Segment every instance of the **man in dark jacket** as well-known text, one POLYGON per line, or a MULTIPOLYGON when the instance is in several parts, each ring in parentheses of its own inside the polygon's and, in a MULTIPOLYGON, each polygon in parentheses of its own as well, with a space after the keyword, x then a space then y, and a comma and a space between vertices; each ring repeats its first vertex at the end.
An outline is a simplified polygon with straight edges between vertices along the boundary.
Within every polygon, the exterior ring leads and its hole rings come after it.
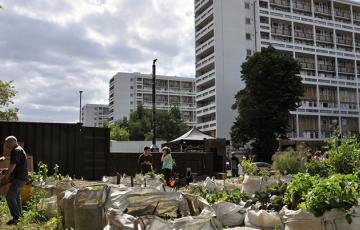
POLYGON ((10 136, 5 139, 5 148, 11 151, 10 158, 10 165, 6 174, 4 178, 5 183, 11 183, 10 187, 6 196, 7 204, 13 219, 7 222, 7 225, 12 225, 17 223, 19 219, 22 215, 22 206, 20 197, 22 188, 28 179, 27 156, 23 148, 18 145, 16 137, 10 136))
POLYGON ((144 148, 144 153, 139 156, 138 161, 139 164, 141 169, 141 173, 144 174, 145 174, 152 171, 152 157, 150 147, 146 146, 144 148))

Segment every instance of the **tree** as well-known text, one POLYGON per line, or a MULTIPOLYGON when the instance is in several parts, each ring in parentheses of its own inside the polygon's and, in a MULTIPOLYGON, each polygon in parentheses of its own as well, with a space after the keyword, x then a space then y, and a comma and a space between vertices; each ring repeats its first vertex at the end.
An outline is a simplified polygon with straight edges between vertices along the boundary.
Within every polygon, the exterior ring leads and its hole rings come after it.
POLYGON ((16 95, 17 92, 12 84, 13 81, 5 82, 7 81, 1 81, 0 79, 0 120, 9 121, 14 120, 18 120, 18 115, 17 117, 18 109, 19 108, 9 108, 10 105, 13 104, 12 98, 16 95))
POLYGON ((129 140, 129 136, 130 136, 127 130, 123 128, 119 127, 115 125, 110 125, 110 138, 111 140, 124 141, 129 140))
POLYGON ((259 161, 263 161, 270 162, 272 154, 277 150, 277 138, 282 137, 286 134, 291 111, 297 108, 304 92, 303 86, 299 74, 301 68, 298 62, 290 56, 280 52, 270 46, 249 57, 242 65, 241 78, 244 82, 246 87, 238 92, 235 97, 235 102, 232 108, 238 111, 238 114, 231 130, 231 135, 233 146, 238 147, 252 141, 253 151, 259 161))

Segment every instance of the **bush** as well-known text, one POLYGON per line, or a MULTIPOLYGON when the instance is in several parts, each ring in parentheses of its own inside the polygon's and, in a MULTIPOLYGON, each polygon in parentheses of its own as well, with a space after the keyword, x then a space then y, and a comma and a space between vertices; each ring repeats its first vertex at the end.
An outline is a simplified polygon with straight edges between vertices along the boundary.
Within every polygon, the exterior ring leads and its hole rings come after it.
POLYGON ((239 204, 246 196, 246 194, 240 191, 242 190, 238 189, 235 189, 231 191, 208 191, 202 187, 200 186, 195 186, 190 189, 189 193, 199 196, 205 199, 211 204, 221 201, 224 201, 232 203, 239 204))
POLYGON ((347 136, 340 140, 336 134, 331 138, 327 142, 327 146, 329 150, 327 162, 329 166, 332 173, 337 174, 351 174, 355 172, 360 166, 360 162, 359 158, 360 156, 359 152, 360 146, 359 142, 356 137, 352 136, 347 136))
POLYGON ((252 165, 252 164, 251 160, 245 160, 241 162, 241 166, 243 167, 243 171, 248 175, 255 175, 257 170, 256 166, 252 165))
POLYGON ((328 177, 329 173, 329 171, 327 163, 324 161, 310 161, 305 164, 306 172, 313 176, 317 175, 321 177, 328 177))
POLYGON ((306 200, 306 196, 311 189, 318 183, 318 179, 320 179, 316 176, 310 176, 309 174, 305 173, 299 173, 294 176, 292 181, 289 182, 286 188, 285 194, 284 197, 284 204, 286 204, 290 209, 295 210, 299 209, 302 204, 306 200))
POLYGON ((346 211, 353 206, 358 204, 358 200, 360 192, 360 189, 358 185, 359 180, 356 176, 352 175, 344 175, 338 174, 332 176, 328 179, 323 179, 325 180, 319 182, 314 186, 306 197, 306 208, 314 213, 315 216, 319 216, 323 215, 325 211, 330 210, 334 208, 339 209, 346 211))
POLYGON ((297 152, 293 150, 289 150, 291 151, 282 152, 278 152, 274 154, 272 158, 273 162, 273 167, 274 169, 279 171, 280 173, 284 175, 291 174, 295 174, 301 172, 305 172, 305 164, 307 160, 307 158, 306 154, 301 152, 297 152))

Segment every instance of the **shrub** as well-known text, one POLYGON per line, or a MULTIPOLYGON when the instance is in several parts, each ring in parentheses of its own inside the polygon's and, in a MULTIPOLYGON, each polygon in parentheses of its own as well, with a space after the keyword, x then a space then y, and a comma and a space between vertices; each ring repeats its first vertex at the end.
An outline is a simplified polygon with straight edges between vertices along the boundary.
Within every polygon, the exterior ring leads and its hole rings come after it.
POLYGON ((321 177, 326 177, 329 175, 329 171, 327 163, 324 161, 310 161, 305 164, 306 172, 313 176, 317 175, 321 177))
POLYGON ((295 174, 301 172, 305 172, 305 164, 307 160, 307 157, 305 153, 301 152, 297 152, 293 150, 289 150, 291 151, 282 152, 278 152, 274 154, 272 158, 273 162, 273 167, 274 169, 279 171, 280 173, 284 175, 291 174, 295 174))
POLYGON ((286 204, 290 209, 295 210, 299 209, 301 205, 301 203, 305 202, 306 198, 306 196, 311 189, 316 185, 318 181, 318 177, 316 176, 310 176, 309 174, 305 173, 299 173, 295 175, 294 174, 293 180, 289 182, 286 188, 285 194, 284 197, 284 204, 286 204))
POLYGON ((332 176, 328 179, 321 181, 314 186, 306 197, 306 208, 314 213, 315 216, 319 216, 323 215, 325 211, 330 210, 334 208, 339 209, 346 211, 353 206, 358 204, 358 200, 360 192, 359 186, 358 184, 359 180, 356 176, 352 175, 345 175, 337 174, 332 176))
POLYGON ((245 160, 241 162, 241 166, 243 167, 243 170, 246 174, 251 175, 255 175, 257 170, 256 166, 252 165, 252 162, 249 160, 245 160))
POLYGON ((246 194, 242 192, 241 191, 240 189, 236 189, 229 191, 208 191, 202 187, 200 186, 195 186, 190 189, 189 193, 200 196, 201 197, 205 199, 211 204, 215 203, 219 201, 224 201, 232 203, 239 204, 246 196, 246 194))
POLYGON ((332 173, 337 174, 350 174, 354 173, 356 169, 360 167, 360 162, 359 158, 360 156, 359 152, 360 146, 359 142, 354 136, 350 136, 344 137, 341 141, 335 133, 334 137, 330 138, 327 142, 327 146, 329 150, 327 162, 329 166, 332 173))

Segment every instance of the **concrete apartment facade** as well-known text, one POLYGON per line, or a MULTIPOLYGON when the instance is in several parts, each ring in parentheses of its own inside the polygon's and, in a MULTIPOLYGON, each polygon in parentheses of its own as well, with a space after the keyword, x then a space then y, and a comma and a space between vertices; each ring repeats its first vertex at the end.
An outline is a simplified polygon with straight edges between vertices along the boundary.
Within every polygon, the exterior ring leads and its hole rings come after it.
POLYGON ((109 112, 109 107, 108 105, 100 104, 87 104, 82 107, 82 120, 83 126, 90 127, 101 127, 103 123, 103 121, 108 120, 109 112))
MULTIPOLYGON (((119 72, 110 79, 109 100, 110 113, 109 118, 110 122, 116 121, 125 117, 129 117, 130 113, 135 110, 138 104, 142 104, 145 109, 152 109, 152 74, 130 73, 119 72)), ((189 78, 170 76, 156 75, 156 108, 160 110, 169 110, 175 105, 179 107, 183 121, 190 126, 195 126, 195 86, 193 78, 189 78)))
POLYGON ((218 137, 228 137, 229 131, 235 116, 233 112, 229 113, 235 93, 245 86, 240 82, 240 66, 247 56, 271 44, 271 45, 298 60, 302 66, 301 75, 305 88, 305 93, 301 107, 291 112, 292 116, 289 122, 291 127, 289 137, 300 140, 315 140, 329 137, 332 129, 332 123, 336 121, 342 134, 359 131, 359 118, 360 56, 360 3, 342 0, 246 0, 242 1, 230 0, 225 1, 217 0, 195 0, 196 62, 197 120, 200 129, 218 137), (201 112, 204 99, 209 101, 215 105, 210 115, 201 112), (204 98, 203 96, 210 88, 211 96, 204 98), (222 115, 225 111, 230 114, 225 119, 222 115))

